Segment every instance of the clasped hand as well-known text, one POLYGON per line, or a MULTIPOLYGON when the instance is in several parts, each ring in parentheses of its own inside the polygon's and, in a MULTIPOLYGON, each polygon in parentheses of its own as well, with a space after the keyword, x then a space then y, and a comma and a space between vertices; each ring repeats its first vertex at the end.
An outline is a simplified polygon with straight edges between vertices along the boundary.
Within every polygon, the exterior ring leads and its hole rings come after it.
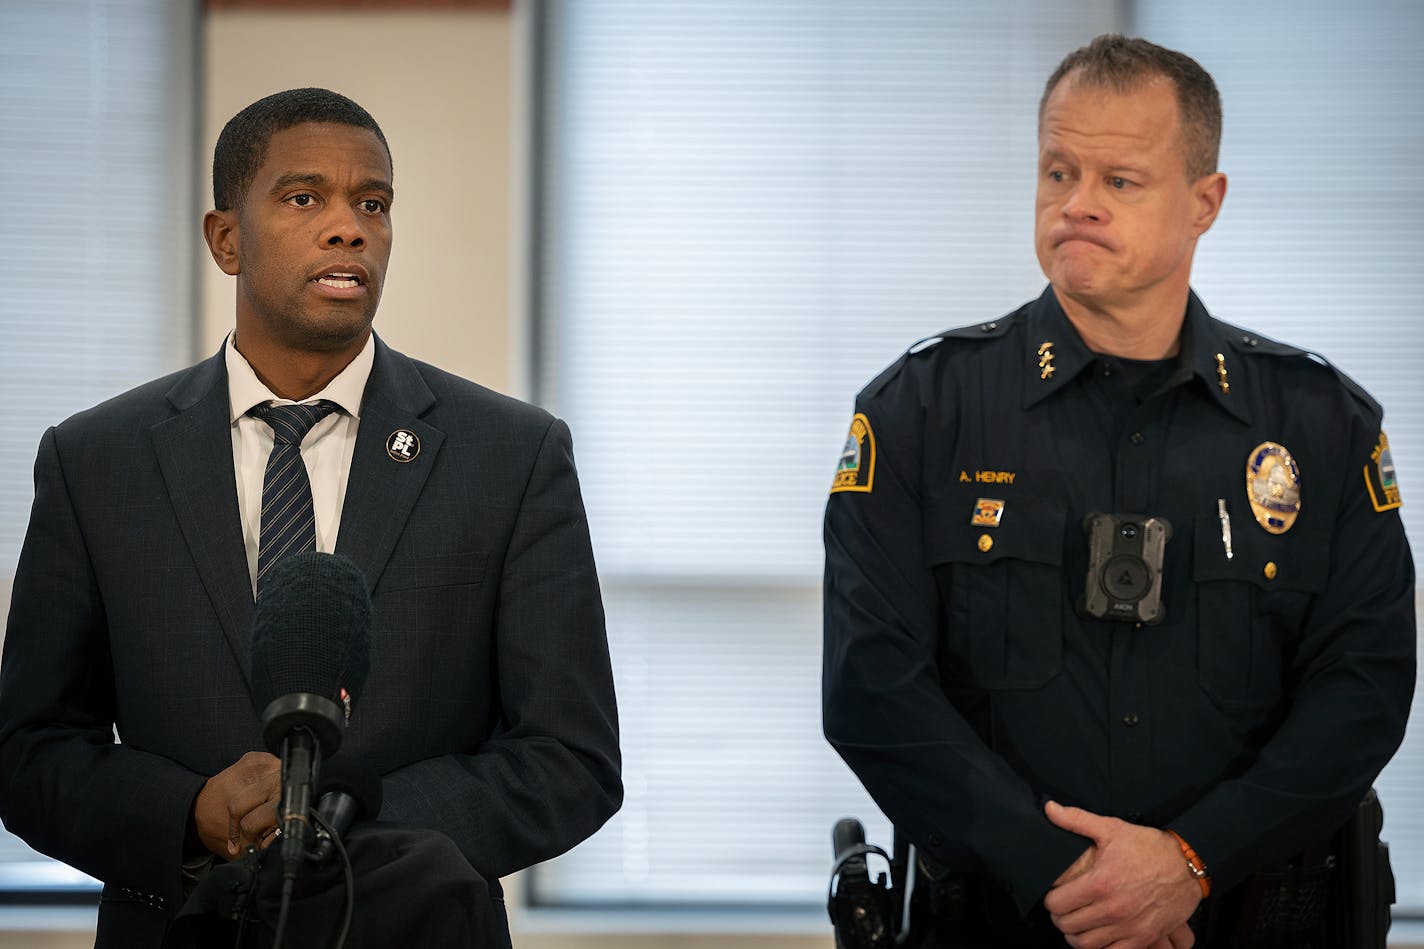
POLYGON ((248 752, 235 763, 208 780, 198 795, 194 805, 193 817, 199 838, 207 849, 221 858, 230 860, 238 856, 250 845, 265 847, 271 843, 277 827, 277 805, 281 792, 280 759, 266 752, 248 752))
POLYGON ((1054 825, 1093 840, 1092 845, 1057 879, 1043 901, 1053 921, 1073 949, 1192 949, 1195 937, 1186 922, 1201 901, 1201 889, 1189 869, 1176 839, 1166 832, 1049 801, 1044 812, 1054 825))

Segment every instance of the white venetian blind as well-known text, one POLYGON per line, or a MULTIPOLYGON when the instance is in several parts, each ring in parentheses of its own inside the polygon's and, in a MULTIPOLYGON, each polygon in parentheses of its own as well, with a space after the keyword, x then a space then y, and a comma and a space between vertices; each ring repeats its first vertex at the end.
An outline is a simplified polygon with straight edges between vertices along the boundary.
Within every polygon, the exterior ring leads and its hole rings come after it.
MULTIPOLYGON (((1199 249, 1194 283, 1208 306, 1220 317, 1321 352, 1367 389, 1386 407, 1385 423, 1403 489, 1403 515, 1417 562, 1424 559, 1424 375, 1418 370, 1424 339, 1418 283, 1424 268, 1424 180, 1417 165, 1424 146, 1424 62, 1418 51, 1424 32, 1424 5, 1406 0, 1358 0, 1349 4, 1264 0, 1247 4, 1210 0, 1185 5, 1169 0, 1141 0, 1136 22, 1145 37, 1192 53, 1213 75, 1222 91, 1225 114, 1221 165, 1231 182, 1222 215, 1199 249)), ((1424 697, 1417 693, 1404 747, 1376 784, 1386 811, 1386 831, 1398 884, 1397 916, 1424 916, 1424 697)))
MULTIPOLYGON (((160 0, 0 0, 0 289, 0 585, 0 606, 5 606, 33 495, 32 465, 43 429, 81 409, 188 362, 191 347, 193 251, 199 238, 194 186, 194 105, 196 4, 160 0)), ((82 877, 39 859, 8 834, 0 834, 0 889, 66 887, 82 877)))
POLYGON ((1113 27, 1114 0, 971 5, 915 0, 866 3, 817 0, 601 0, 541 4, 536 307, 540 397, 572 426, 606 601, 623 728, 627 803, 602 833, 533 874, 533 897, 543 903, 814 905, 824 899, 832 822, 850 812, 866 818, 872 840, 890 845, 888 826, 820 735, 820 517, 857 390, 915 340, 944 328, 1001 314, 1042 289, 1031 246, 1036 104, 1044 80, 1064 52, 1113 27))

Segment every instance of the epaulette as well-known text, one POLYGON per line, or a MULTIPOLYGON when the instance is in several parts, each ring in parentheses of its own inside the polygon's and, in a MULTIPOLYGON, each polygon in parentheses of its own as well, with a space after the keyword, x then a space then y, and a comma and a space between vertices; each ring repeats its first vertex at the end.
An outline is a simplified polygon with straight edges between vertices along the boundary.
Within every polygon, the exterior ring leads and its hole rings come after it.
POLYGON ((1367 391, 1342 370, 1323 355, 1228 324, 1223 324, 1233 348, 1245 355, 1253 355, 1304 358, 1329 370, 1335 375, 1345 389, 1365 406, 1372 414, 1382 415, 1382 407, 1367 391))
POLYGON ((1220 327, 1225 331, 1230 342, 1237 351, 1249 355, 1292 356, 1311 356, 1307 351, 1291 345, 1233 325, 1222 322, 1220 327))
POLYGON ((867 395, 875 395, 887 384, 897 376, 899 372, 910 359, 935 348, 947 339, 988 339, 1000 337, 1007 333, 1013 315, 984 323, 948 329, 934 335, 921 339, 909 347, 904 354, 868 383, 863 392, 867 395))
POLYGON ((977 339, 988 339, 1000 337, 1007 333, 1016 314, 1011 314, 996 320, 954 328, 940 333, 938 338, 977 339))

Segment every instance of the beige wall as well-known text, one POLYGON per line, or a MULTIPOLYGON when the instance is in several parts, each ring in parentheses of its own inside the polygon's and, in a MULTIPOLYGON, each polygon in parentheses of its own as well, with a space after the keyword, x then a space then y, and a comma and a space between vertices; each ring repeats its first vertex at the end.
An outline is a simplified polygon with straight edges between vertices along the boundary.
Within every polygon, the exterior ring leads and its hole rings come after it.
MULTIPOLYGON (((501 12, 309 13, 218 11, 207 15, 204 39, 202 149, 207 157, 224 122, 244 106, 270 93, 299 86, 323 86, 350 96, 372 113, 382 127, 391 148, 395 173, 394 242, 387 282, 376 321, 377 333, 395 348, 496 389, 519 393, 518 334, 511 332, 511 238, 517 180, 512 159, 512 18, 501 12)), ((234 283, 203 255, 199 351, 213 352, 232 325, 234 283)), ((211 191, 204 191, 204 207, 211 207, 211 191)), ((210 189, 210 174, 199 179, 210 189)))

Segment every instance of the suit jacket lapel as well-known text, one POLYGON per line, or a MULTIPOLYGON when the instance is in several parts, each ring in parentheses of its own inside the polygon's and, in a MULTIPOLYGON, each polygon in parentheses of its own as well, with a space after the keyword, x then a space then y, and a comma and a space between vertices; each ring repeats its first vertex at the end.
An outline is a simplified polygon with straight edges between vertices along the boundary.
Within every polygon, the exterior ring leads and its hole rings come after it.
POLYGON ((155 425, 150 432, 160 467, 182 531, 199 574, 244 677, 248 674, 251 633, 254 604, 238 509, 224 357, 222 351, 184 374, 167 395, 177 414, 155 425))
POLYGON ((335 552, 351 558, 364 573, 369 589, 375 590, 396 543, 425 484, 446 434, 420 419, 437 401, 411 359, 389 349, 377 338, 375 360, 363 400, 359 428, 343 508, 335 552), (418 449, 409 460, 397 460, 388 450, 388 442, 401 430, 418 438, 418 449))

